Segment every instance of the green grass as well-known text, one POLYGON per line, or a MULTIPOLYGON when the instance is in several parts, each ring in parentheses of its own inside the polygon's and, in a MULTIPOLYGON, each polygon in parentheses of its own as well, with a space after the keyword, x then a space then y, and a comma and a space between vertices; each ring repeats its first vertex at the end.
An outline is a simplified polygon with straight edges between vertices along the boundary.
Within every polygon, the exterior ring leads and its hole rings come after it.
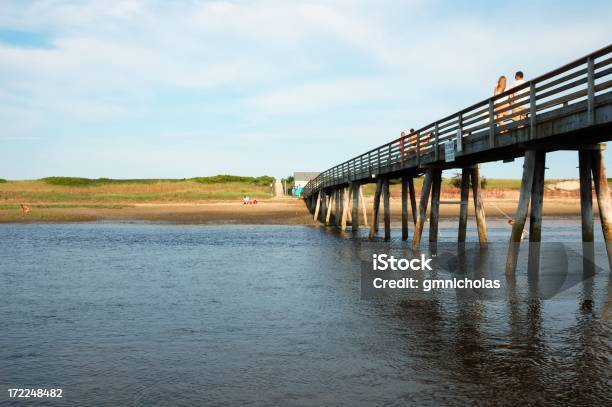
POLYGON ((217 176, 205 177, 197 177, 189 179, 195 182, 206 184, 229 183, 240 183, 257 185, 262 186, 268 186, 273 183, 275 179, 269 176, 251 177, 244 176, 222 175, 215 175, 217 176))
POLYGON ((203 184, 238 183, 262 186, 268 186, 274 182, 274 178, 269 176, 250 177, 246 176, 220 175, 206 177, 196 177, 188 179, 120 179, 100 178, 94 179, 79 177, 68 177, 58 176, 42 178, 38 180, 50 185, 65 186, 98 186, 120 184, 153 184, 163 182, 180 182, 191 181, 203 184))
POLYGON ((6 192, 0 194, 5 199, 11 199, 26 202, 63 202, 78 203, 82 202, 97 203, 113 203, 119 202, 124 203, 167 202, 188 202, 206 200, 238 200, 242 199, 244 195, 248 195, 252 198, 262 199, 269 198, 271 194, 259 191, 243 188, 242 189, 214 191, 182 191, 163 193, 154 192, 150 193, 143 192, 139 193, 75 193, 55 191, 38 191, 34 192, 26 191, 22 191, 14 194, 6 192))
POLYGON ((0 178, 0 183, 7 183, 8 181, 6 179, 0 178))

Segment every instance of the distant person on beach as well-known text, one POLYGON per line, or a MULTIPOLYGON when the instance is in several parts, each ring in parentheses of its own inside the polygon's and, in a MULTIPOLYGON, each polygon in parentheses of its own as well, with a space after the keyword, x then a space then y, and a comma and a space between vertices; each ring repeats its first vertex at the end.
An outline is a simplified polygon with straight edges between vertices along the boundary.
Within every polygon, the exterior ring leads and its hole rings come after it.
POLYGON ((299 196, 297 197, 301 196, 302 188, 302 186, 298 186, 296 190, 296 196, 299 196))
POLYGON ((244 195, 243 198, 243 205, 250 204, 250 197, 246 195, 244 195))
POLYGON ((20 204, 20 211, 21 209, 22 213, 28 214, 26 213, 30 213, 30 208, 27 206, 23 204, 20 204))
MULTIPOLYGON (((509 110, 501 111, 509 106, 508 100, 508 96, 504 96, 495 100, 495 105, 501 104, 495 110, 497 119, 500 125, 504 125, 503 117, 509 115, 509 110)), ((506 77, 503 75, 498 78, 496 87, 494 89, 494 96, 502 93, 506 91, 506 87, 507 81, 506 77)))
MULTIPOLYGON (((517 104, 526 100, 526 93, 528 92, 527 88, 518 91, 510 96, 510 104, 512 105, 517 104)), ((515 79, 512 83, 509 88, 510 89, 517 87, 525 83, 523 71, 517 71, 515 74, 515 79)), ((524 103, 523 105, 517 106, 512 109, 513 114, 527 111, 526 110, 526 106, 524 103)), ((524 113, 513 116, 512 121, 519 121, 525 119, 527 115, 524 113)))

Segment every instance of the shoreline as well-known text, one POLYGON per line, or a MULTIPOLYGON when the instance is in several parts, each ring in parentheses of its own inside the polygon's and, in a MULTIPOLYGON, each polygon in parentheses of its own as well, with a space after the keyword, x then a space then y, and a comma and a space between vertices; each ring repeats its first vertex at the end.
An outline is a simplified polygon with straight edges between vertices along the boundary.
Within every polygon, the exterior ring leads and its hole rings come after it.
MULTIPOLYGON (((314 225, 315 223, 302 200, 294 198, 279 198, 259 201, 258 205, 244 205, 240 202, 232 201, 220 201, 200 203, 157 203, 94 205, 65 203, 34 204, 30 206, 32 212, 24 214, 18 208, 6 207, 0 209, 0 223, 58 223, 93 222, 130 222, 210 225, 314 225)), ((571 219, 580 217, 579 199, 563 198, 552 198, 544 201, 543 216, 548 218, 571 219)), ((486 217, 492 220, 503 220, 514 216, 517 202, 513 199, 490 199, 485 201, 486 217)), ((458 218, 459 205, 440 205, 440 221, 450 221, 458 218)), ((401 222, 401 202, 397 199, 391 199, 391 219, 393 225, 401 222)), ((371 199, 366 199, 368 221, 371 216, 371 199)), ((472 202, 470 200, 469 216, 474 217, 472 202)), ((360 207, 360 224, 363 224, 363 214, 360 207)), ((594 205, 594 212, 597 213, 597 205, 594 205)))

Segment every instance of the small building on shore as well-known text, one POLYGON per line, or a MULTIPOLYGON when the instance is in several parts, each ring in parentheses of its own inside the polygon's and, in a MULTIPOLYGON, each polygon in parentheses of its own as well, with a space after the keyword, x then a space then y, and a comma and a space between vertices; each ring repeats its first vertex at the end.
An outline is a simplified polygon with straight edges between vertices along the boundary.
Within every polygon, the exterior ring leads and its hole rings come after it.
POLYGON ((294 183, 295 191, 294 196, 300 196, 302 190, 310 180, 315 178, 320 174, 317 172, 294 172, 294 183))

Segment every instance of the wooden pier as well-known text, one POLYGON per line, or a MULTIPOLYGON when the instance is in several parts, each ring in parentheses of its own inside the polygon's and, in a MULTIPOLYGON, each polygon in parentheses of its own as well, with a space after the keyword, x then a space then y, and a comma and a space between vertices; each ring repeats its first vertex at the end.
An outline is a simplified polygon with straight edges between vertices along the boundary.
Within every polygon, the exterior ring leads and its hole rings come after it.
POLYGON ((372 240, 378 235, 381 196, 383 200, 384 239, 391 238, 390 220, 389 179, 402 179, 402 240, 408 240, 410 223, 414 225, 412 249, 419 250, 429 204, 429 243, 437 243, 439 210, 441 204, 460 204, 458 235, 458 243, 465 242, 470 189, 472 194, 480 245, 487 245, 487 235, 484 202, 480 193, 479 163, 524 158, 520 196, 511 232, 506 269, 508 275, 515 272, 520 240, 529 214, 530 242, 540 242, 546 153, 561 150, 576 150, 579 160, 583 243, 593 242, 592 190, 594 186, 609 261, 612 266, 612 211, 602 151, 605 145, 601 144, 612 139, 612 44, 496 96, 484 100, 408 134, 326 170, 306 185, 301 193, 315 220, 339 226, 344 232, 350 220, 353 232, 359 228, 359 205, 363 208, 363 224, 367 226, 366 207, 360 186, 369 183, 376 183, 369 235, 372 240), (462 169, 460 201, 440 201, 441 174, 444 169, 462 169), (413 178, 425 175, 418 207, 413 178))

